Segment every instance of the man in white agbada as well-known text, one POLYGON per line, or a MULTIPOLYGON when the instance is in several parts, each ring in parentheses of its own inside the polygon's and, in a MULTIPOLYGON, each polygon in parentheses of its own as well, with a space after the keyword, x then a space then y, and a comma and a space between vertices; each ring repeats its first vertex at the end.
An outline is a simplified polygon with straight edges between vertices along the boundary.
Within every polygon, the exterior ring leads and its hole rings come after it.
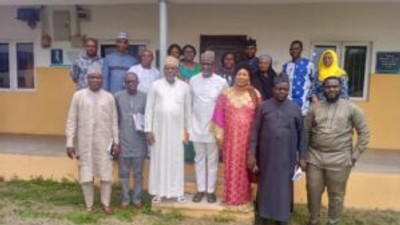
POLYGON ((178 203, 183 203, 186 201, 184 195, 184 153, 182 141, 187 142, 188 138, 184 131, 189 128, 189 121, 191 113, 191 102, 190 89, 189 85, 182 81, 177 79, 179 62, 175 57, 168 56, 165 61, 164 71, 165 77, 153 82, 149 91, 146 104, 145 117, 145 126, 146 138, 151 148, 150 164, 149 193, 154 196, 153 203, 160 203, 163 197, 170 198, 177 198, 178 203))
POLYGON ((218 96, 222 93, 223 90, 229 86, 225 79, 211 72, 215 59, 215 53, 211 51, 206 51, 201 56, 202 71, 191 78, 189 83, 191 88, 192 98, 192 106, 191 129, 189 130, 190 138, 194 145, 194 149, 196 154, 195 159, 195 165, 197 188, 197 192, 193 197, 192 202, 200 202, 205 194, 207 198, 207 202, 212 203, 216 203, 216 197, 214 193, 217 180, 218 162, 218 157, 219 153, 215 138, 210 129, 211 121, 218 96))
POLYGON ((113 142, 113 151, 116 156, 119 153, 118 126, 116 105, 113 96, 109 93, 101 89, 102 85, 102 73, 100 65, 96 64, 88 69, 88 88, 77 91, 73 96, 68 115, 66 126, 66 142, 67 154, 69 158, 78 160, 79 170, 79 181, 82 187, 85 203, 85 209, 88 213, 92 211, 94 194, 93 187, 93 180, 96 175, 101 179, 101 200, 103 213, 111 214, 110 202, 112 183, 112 158, 108 151, 111 142, 113 142), (74 143, 78 144, 75 151, 74 143))
POLYGON ((141 58, 141 63, 137 65, 131 67, 128 71, 128 72, 132 72, 138 75, 139 80, 139 84, 137 88, 140 91, 147 94, 152 83, 156 80, 160 78, 160 73, 156 68, 152 67, 153 57, 154 59, 153 52, 147 49, 142 51, 140 56, 141 58))

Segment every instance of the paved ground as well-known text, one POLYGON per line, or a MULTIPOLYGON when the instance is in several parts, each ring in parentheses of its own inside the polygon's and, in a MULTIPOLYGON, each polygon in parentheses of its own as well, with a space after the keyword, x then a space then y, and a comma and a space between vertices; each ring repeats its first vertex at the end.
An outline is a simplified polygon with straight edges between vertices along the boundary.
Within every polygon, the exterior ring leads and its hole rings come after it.
MULTIPOLYGON (((63 136, 30 135, 0 134, 0 153, 22 154, 33 155, 65 156, 65 137, 63 136)), ((364 153, 355 167, 355 171, 378 173, 393 173, 400 174, 400 150, 386 150, 370 149, 364 153)))

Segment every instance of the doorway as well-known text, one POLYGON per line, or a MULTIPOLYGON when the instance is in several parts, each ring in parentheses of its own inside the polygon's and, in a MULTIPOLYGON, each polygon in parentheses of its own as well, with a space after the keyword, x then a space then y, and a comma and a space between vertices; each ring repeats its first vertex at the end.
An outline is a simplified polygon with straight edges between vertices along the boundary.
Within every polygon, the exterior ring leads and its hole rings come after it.
POLYGON ((247 35, 200 35, 200 52, 203 52, 207 50, 211 50, 215 52, 215 62, 218 69, 222 67, 221 57, 225 52, 229 51, 235 53, 236 56, 238 54, 243 55, 245 48, 247 37, 247 35))

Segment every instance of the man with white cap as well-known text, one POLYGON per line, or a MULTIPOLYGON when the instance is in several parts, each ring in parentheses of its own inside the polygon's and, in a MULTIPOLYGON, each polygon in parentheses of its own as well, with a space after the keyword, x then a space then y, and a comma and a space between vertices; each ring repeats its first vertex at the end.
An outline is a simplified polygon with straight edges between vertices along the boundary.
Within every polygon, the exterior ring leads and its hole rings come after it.
POLYGON ((126 73, 130 68, 138 63, 137 59, 132 56, 128 53, 129 44, 128 37, 127 33, 121 31, 117 36, 116 41, 116 45, 117 51, 109 54, 105 58, 103 73, 103 88, 109 92, 114 93, 123 89, 124 87, 124 81, 126 73))
POLYGON ((168 56, 165 61, 164 72, 165 77, 153 82, 148 93, 145 112, 145 126, 146 138, 151 149, 149 185, 149 193, 154 196, 153 203, 160 203, 163 197, 170 198, 176 198, 179 203, 186 202, 184 195, 184 154, 182 141, 187 143, 188 139, 188 135, 184 134, 184 130, 189 128, 191 111, 191 98, 189 85, 177 78, 179 70, 179 61, 172 56, 168 56))
POLYGON ((215 138, 211 131, 210 127, 213 114, 217 99, 224 89, 229 86, 225 79, 213 73, 212 70, 215 60, 215 53, 212 51, 205 51, 201 56, 202 71, 191 78, 189 83, 191 88, 192 98, 193 101, 192 106, 191 129, 189 130, 190 138, 194 145, 195 154, 195 165, 197 188, 197 192, 193 198, 193 202, 200 202, 206 193, 207 202, 212 203, 216 202, 216 197, 214 193, 217 179, 218 163, 218 157, 219 153, 215 138))
POLYGON ((88 80, 88 88, 82 89, 76 92, 73 96, 67 119, 66 128, 66 142, 67 154, 69 158, 78 160, 79 168, 79 181, 82 187, 85 203, 85 210, 91 213, 93 205, 93 180, 95 176, 99 177, 101 182, 101 196, 102 210, 107 214, 111 213, 110 203, 112 183, 112 162, 112 158, 118 154, 120 150, 119 146, 117 112, 116 105, 113 96, 109 93, 101 89, 102 85, 102 70, 100 64, 93 64, 88 70, 87 78, 88 80), (75 139, 77 144, 74 148, 75 139), (110 147, 113 150, 109 151, 110 147))

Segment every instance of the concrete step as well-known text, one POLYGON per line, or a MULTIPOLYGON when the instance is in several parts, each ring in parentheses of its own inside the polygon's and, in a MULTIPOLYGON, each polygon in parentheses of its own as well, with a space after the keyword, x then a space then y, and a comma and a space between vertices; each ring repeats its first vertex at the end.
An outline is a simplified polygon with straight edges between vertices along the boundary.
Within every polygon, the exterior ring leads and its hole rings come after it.
POLYGON ((220 221, 239 221, 243 224, 253 224, 254 214, 252 205, 240 206, 241 207, 229 206, 223 204, 221 198, 217 198, 217 203, 207 203, 206 198, 203 198, 202 202, 196 203, 192 202, 193 194, 186 194, 185 197, 187 201, 186 203, 179 203, 174 199, 164 200, 160 203, 152 204, 152 208, 155 210, 159 210, 163 212, 168 212, 179 211, 179 213, 185 216, 195 218, 207 218, 211 220, 220 221))

